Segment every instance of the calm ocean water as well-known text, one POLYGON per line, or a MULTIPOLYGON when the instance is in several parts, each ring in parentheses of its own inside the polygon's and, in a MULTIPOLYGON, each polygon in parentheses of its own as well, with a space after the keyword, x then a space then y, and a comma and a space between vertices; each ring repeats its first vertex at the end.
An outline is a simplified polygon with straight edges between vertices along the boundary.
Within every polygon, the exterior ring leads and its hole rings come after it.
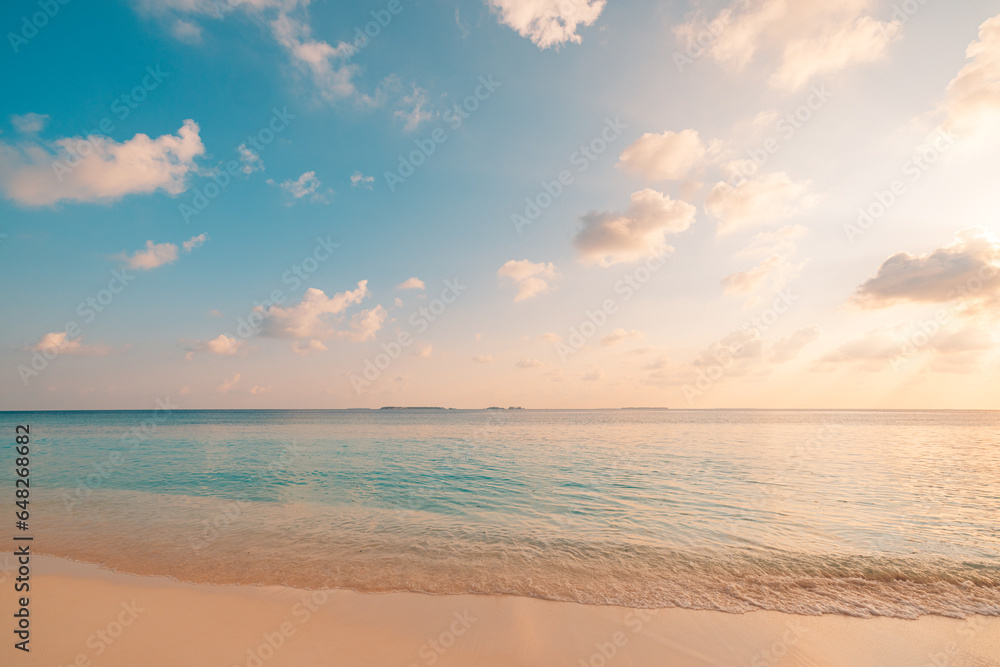
POLYGON ((187 581, 351 588, 362 591, 509 594, 588 603, 633 606, 898 616, 1000 614, 1000 412, 690 411, 656 410, 534 411, 395 410, 391 411, 224 411, 0 413, 12 443, 14 423, 30 423, 32 436, 32 519, 38 552, 82 560, 133 573, 169 575, 187 581))

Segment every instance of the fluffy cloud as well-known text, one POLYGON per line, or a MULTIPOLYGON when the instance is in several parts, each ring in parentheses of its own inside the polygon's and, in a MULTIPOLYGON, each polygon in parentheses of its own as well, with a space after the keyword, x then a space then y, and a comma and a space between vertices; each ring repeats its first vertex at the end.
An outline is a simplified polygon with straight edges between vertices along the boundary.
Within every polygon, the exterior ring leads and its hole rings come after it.
POLYGON ((258 308, 264 317, 261 334, 268 337, 298 339, 312 339, 323 340, 336 337, 363 340, 374 335, 384 321, 385 309, 380 306, 354 315, 347 330, 339 329, 337 325, 343 322, 345 313, 350 306, 360 303, 369 293, 366 279, 357 283, 356 289, 337 293, 329 297, 320 289, 308 288, 298 304, 286 307, 275 305, 265 310, 258 308))
POLYGON ((186 176, 196 169, 194 159, 204 153, 199 127, 193 120, 185 120, 177 135, 165 135, 152 139, 143 133, 121 143, 100 135, 58 139, 50 143, 29 142, 12 145, 0 141, 0 187, 9 199, 26 206, 46 206, 62 201, 93 202, 110 202, 130 194, 148 193, 161 190, 173 196, 186 190, 186 176))
POLYGON ((147 240, 145 250, 137 251, 130 256, 125 254, 124 258, 128 268, 148 270, 173 262, 177 259, 178 253, 178 247, 172 243, 164 243, 156 244, 151 240, 147 240))
MULTIPOLYGON (((735 71, 742 71, 762 51, 778 54, 780 64, 768 81, 772 87, 788 91, 803 87, 816 75, 833 73, 855 65, 876 61, 884 56, 888 45, 898 35, 899 23, 878 21, 866 13, 874 4, 873 0, 847 0, 835 3, 809 2, 789 2, 785 0, 750 0, 723 10, 712 20, 712 25, 721 27, 706 49, 712 58, 735 71)), ((693 20, 675 27, 675 34, 685 45, 696 46, 704 30, 703 16, 696 16, 693 20)))
MULTIPOLYGON (((297 180, 287 180, 279 184, 281 188, 290 194, 294 199, 301 199, 310 195, 310 201, 318 203, 329 203, 328 199, 323 193, 317 192, 321 185, 320 181, 315 175, 315 171, 306 171, 297 180)), ((273 184, 272 179, 267 182, 273 184)))
POLYGON ((600 341, 603 346, 614 346, 628 339, 640 339, 645 337, 645 333, 635 330, 627 331, 621 328, 617 328, 610 333, 602 337, 600 341))
POLYGON ((245 343, 245 341, 223 334, 221 334, 214 339, 207 341, 204 345, 204 350, 212 354, 227 356, 234 356, 239 354, 241 348, 245 343))
POLYGON ((30 112, 23 115, 12 115, 10 118, 12 124, 19 133, 26 134, 34 134, 40 132, 50 117, 47 115, 30 112))
POLYGON ((1000 14, 987 20, 980 27, 978 40, 969 45, 965 54, 971 61, 963 67, 947 87, 947 97, 943 110, 946 116, 942 126, 946 131, 960 135, 974 133, 983 128, 991 126, 995 129, 1000 109, 1000 14))
POLYGON ((371 190, 373 187, 375 177, 363 175, 361 171, 357 170, 350 177, 351 186, 355 188, 359 187, 363 187, 371 190))
POLYGON ((497 274, 500 278, 509 280, 516 286, 517 292, 514 301, 519 302, 544 293, 552 289, 552 282, 559 277, 559 273, 553 263, 535 263, 525 259, 523 260, 511 260, 502 265, 497 274))
POLYGON ((819 326, 812 326, 804 327, 797 330, 790 335, 782 338, 773 345, 772 350, 772 361, 778 364, 787 362, 797 357, 801 350, 807 345, 819 339, 821 335, 822 331, 819 326))
POLYGON ((481 354, 479 355, 475 355, 472 359, 473 362, 478 363, 491 363, 495 361, 492 355, 486 354, 481 354))
MULTIPOLYGON (((128 268, 144 270, 149 270, 176 261, 178 254, 178 249, 177 245, 167 242, 157 244, 151 240, 147 240, 145 249, 137 251, 130 255, 124 253, 120 256, 128 268)), ((189 252, 202 245, 207 238, 206 234, 202 233, 187 240, 182 243, 184 250, 189 252)))
POLYGON ((354 96, 360 102, 371 103, 371 98, 357 92, 353 79, 358 67, 349 62, 357 49, 349 43, 341 42, 334 46, 324 41, 313 39, 306 15, 308 3, 295 0, 229 0, 222 2, 215 0, 133 0, 140 12, 157 16, 171 22, 173 34, 184 41, 201 41, 201 27, 191 19, 197 17, 221 19, 235 12, 242 12, 270 31, 272 37, 285 51, 294 65, 310 77, 321 97, 330 101, 354 96))
POLYGON ((182 243, 184 250, 190 252, 194 249, 201 246, 207 239, 207 235, 204 232, 187 240, 182 243))
POLYGON ((321 96, 329 100, 353 96, 357 96, 366 101, 371 101, 367 97, 359 94, 353 82, 357 67, 347 62, 356 50, 354 46, 345 42, 341 42, 335 47, 326 42, 312 39, 310 25, 281 11, 270 24, 274 38, 291 55, 293 62, 309 73, 321 96))
MULTIPOLYGON (((814 198, 808 194, 809 182, 793 182, 785 172, 757 174, 735 186, 728 182, 718 182, 706 197, 705 208, 708 213, 719 220, 719 235, 724 235, 744 229, 767 224, 789 217, 812 205, 814 198)), ((726 171, 731 174, 738 174, 742 161, 735 161, 726 165, 726 171)))
POLYGON ((425 283, 420 279, 416 277, 412 277, 396 286, 398 289, 402 289, 406 290, 411 289, 418 289, 422 290, 425 289, 425 283))
POLYGON ((688 229, 694 220, 696 208, 686 202, 675 200, 652 189, 645 189, 632 194, 630 205, 624 213, 591 211, 582 218, 583 226, 576 236, 574 241, 583 262, 608 266, 621 262, 635 261, 650 253, 661 254, 673 250, 665 241, 666 234, 678 234, 688 229))
POLYGON ((697 132, 691 128, 678 133, 667 131, 661 134, 649 133, 644 134, 621 153, 619 165, 627 171, 638 174, 650 180, 676 180, 684 178, 705 157, 706 149, 697 132))
POLYGON ((959 231, 952 242, 927 254, 917 255, 901 252, 889 257, 879 268, 875 276, 866 281, 856 290, 855 301, 864 307, 879 308, 901 302, 943 303, 952 301, 961 302, 969 308, 982 303, 993 302, 1000 293, 1000 281, 995 279, 1000 266, 1000 240, 984 228, 977 227, 959 231))
POLYGON ((239 159, 243 166, 241 168, 242 173, 248 175, 256 171, 264 169, 264 164, 262 160, 256 152, 246 146, 246 144, 240 144, 236 150, 239 155, 239 159))
POLYGON ((426 91, 418 87, 414 87, 412 94, 403 96, 399 103, 406 108, 394 111, 394 117, 403 119, 405 121, 403 130, 407 132, 411 132, 424 122, 430 121, 434 118, 434 114, 424 108, 427 103, 426 91))
POLYGON ((996 342, 993 338, 991 327, 975 321, 966 321, 956 328, 956 322, 946 318, 943 323, 931 320, 879 327, 821 357, 816 367, 820 370, 834 370, 844 365, 868 372, 899 371, 914 361, 925 360, 932 371, 955 372, 969 372, 981 366, 983 356, 995 349, 996 342))
POLYGON ((86 345, 82 343, 82 336, 71 340, 66 332, 52 332, 42 336, 36 344, 28 347, 29 351, 40 352, 44 354, 58 354, 92 356, 105 356, 111 353, 111 347, 103 344, 93 345, 86 345))
POLYGON ((558 46, 566 42, 581 43, 581 38, 576 32, 579 26, 591 26, 600 15, 605 5, 605 0, 490 0, 490 5, 498 12, 500 20, 523 36, 528 38, 541 49, 558 46))
POLYGON ((515 366, 520 369, 527 369, 543 367, 545 365, 542 361, 534 359, 529 358, 525 358, 518 361, 515 366))

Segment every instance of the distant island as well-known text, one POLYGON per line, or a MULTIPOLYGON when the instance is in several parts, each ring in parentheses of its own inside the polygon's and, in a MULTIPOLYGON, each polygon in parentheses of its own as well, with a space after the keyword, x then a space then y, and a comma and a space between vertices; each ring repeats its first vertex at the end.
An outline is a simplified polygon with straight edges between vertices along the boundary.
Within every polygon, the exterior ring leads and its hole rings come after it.
POLYGON ((623 407, 622 410, 668 410, 671 408, 665 407, 623 407))
POLYGON ((448 408, 433 406, 384 406, 379 409, 382 410, 444 410, 448 409, 449 410, 454 408, 448 408))
MULTIPOLYGON (((504 410, 505 408, 497 406, 491 406, 485 409, 489 410, 504 410)), ((519 406, 512 406, 505 409, 507 410, 524 410, 524 408, 519 406)))

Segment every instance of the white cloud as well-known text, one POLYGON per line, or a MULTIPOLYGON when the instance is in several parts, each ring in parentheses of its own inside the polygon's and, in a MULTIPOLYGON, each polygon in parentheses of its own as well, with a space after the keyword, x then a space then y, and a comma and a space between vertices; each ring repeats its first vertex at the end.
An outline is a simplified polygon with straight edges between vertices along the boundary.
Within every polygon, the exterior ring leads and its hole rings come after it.
POLYGON ((174 262, 178 256, 178 248, 175 244, 166 242, 157 244, 151 240, 147 240, 146 245, 146 249, 137 251, 131 255, 122 255, 128 268, 148 270, 167 264, 174 262))
POLYGON ((261 311, 264 316, 261 332, 264 336, 278 338, 327 340, 336 337, 362 340, 373 335, 381 325, 386 315, 384 308, 378 306, 372 310, 356 314, 352 319, 347 330, 339 329, 337 325, 342 322, 346 311, 350 306, 360 303, 369 293, 366 279, 358 282, 355 290, 341 292, 329 297, 321 290, 312 287, 307 290, 298 304, 286 307, 275 305, 261 311))
POLYGON ((553 263, 535 263, 525 259, 523 260, 511 260, 502 265, 497 274, 500 278, 510 280, 517 288, 517 293, 514 300, 516 302, 522 301, 544 293, 552 289, 552 282, 561 276, 553 263))
POLYGON ((492 355, 486 354, 481 354, 473 357, 472 360, 476 363, 491 363, 495 361, 492 355))
POLYGON ((374 180, 374 176, 365 176, 361 171, 357 170, 351 175, 350 179, 352 187, 363 187, 370 190, 373 188, 374 180))
POLYGON ((863 16, 852 22, 846 22, 828 32, 821 39, 805 38, 790 41, 786 46, 781 67, 770 77, 769 82, 773 88, 791 91, 804 87, 808 82, 817 76, 838 71, 853 65, 874 62, 884 57, 888 46, 899 30, 899 24, 881 22, 869 16, 863 16))
POLYGON ((955 324, 946 321, 944 325, 935 324, 938 328, 927 328, 927 322, 920 323, 906 322, 893 326, 883 326, 868 332, 859 338, 848 342, 820 358, 817 368, 821 370, 833 370, 842 365, 848 365, 860 370, 871 372, 897 371, 914 361, 924 359, 929 363, 929 370, 941 372, 969 372, 981 368, 983 355, 994 350, 996 343, 989 328, 975 321, 966 321, 961 327, 948 331, 955 324))
POLYGON ((262 160, 256 152, 246 146, 246 144, 240 144, 236 149, 239 155, 239 159, 242 164, 241 172, 248 175, 256 171, 264 169, 264 164, 262 160))
POLYGON ((353 45, 341 41, 335 47, 325 41, 313 39, 307 16, 309 1, 287 0, 133 0, 142 12, 163 17, 171 21, 173 34, 184 41, 197 41, 201 35, 201 27, 191 19, 195 17, 220 19, 240 10, 260 25, 267 27, 275 41, 285 50, 294 65, 310 77, 320 96, 329 101, 352 97, 364 103, 370 103, 371 99, 357 91, 353 81, 358 68, 349 62, 356 50, 353 45))
POLYGON ((13 145, 0 141, 0 186, 8 198, 26 206, 46 206, 62 201, 93 202, 110 202, 130 194, 150 193, 160 189, 173 196, 186 190, 186 176, 196 169, 194 159, 205 152, 199 133, 199 127, 193 120, 186 120, 177 135, 165 135, 152 139, 144 134, 136 134, 133 138, 121 143, 100 135, 65 138, 46 143, 29 142, 13 145))
POLYGON ((600 343, 605 346, 614 346, 628 339, 640 339, 645 337, 645 333, 637 330, 633 330, 627 331, 621 328, 616 328, 610 333, 601 338, 600 343))
POLYGON ((404 281, 395 287, 398 289, 418 289, 422 290, 425 289, 425 283, 420 279, 416 277, 412 277, 404 281))
MULTIPOLYGON (((809 195, 809 182, 793 182, 785 172, 760 173, 744 180, 736 188, 728 182, 719 181, 706 196, 705 211, 719 220, 718 232, 720 236, 748 228, 772 223, 789 217, 811 206, 814 202, 814 197, 809 195)), ((731 175, 739 173, 741 166, 748 161, 734 161, 727 164, 725 169, 731 176, 730 181, 735 182, 731 175)))
MULTIPOLYGON (((813 2, 790 2, 786 0, 748 0, 718 12, 711 23, 721 28, 706 48, 710 56, 733 71, 740 72, 761 52, 778 57, 780 64, 768 81, 772 87, 788 91, 801 88, 818 75, 832 73, 860 64, 876 61, 884 56, 888 45, 897 36, 900 25, 896 22, 882 22, 867 14, 875 0, 845 0, 835 3, 813 2)), ((674 31, 679 40, 689 46, 698 47, 698 40, 704 32, 704 16, 695 16, 690 22, 677 26, 674 31)))
POLYGON ((650 253, 660 254, 673 250, 665 241, 666 234, 677 234, 688 229, 694 220, 696 211, 695 207, 683 201, 673 200, 668 196, 651 189, 645 189, 632 194, 630 205, 624 213, 593 211, 582 217, 583 226, 574 239, 582 261, 607 266, 617 263, 635 261, 650 253))
POLYGON ((544 362, 526 357, 516 362, 515 366, 520 369, 526 369, 537 368, 545 366, 544 362))
POLYGON ((405 120, 404 131, 409 132, 415 130, 421 123, 429 121, 434 118, 434 114, 428 111, 424 108, 427 103, 426 91, 418 87, 414 87, 413 92, 403 97, 399 103, 409 108, 407 110, 401 109, 394 112, 393 116, 405 120))
POLYGON ((942 110, 946 116, 942 124, 943 130, 959 135, 975 134, 981 130, 996 129, 1000 115, 1000 14, 987 20, 979 27, 979 39, 968 46, 966 55, 972 61, 965 65, 948 85, 946 101, 942 110))
POLYGON ((856 290, 855 301, 864 307, 879 308, 902 302, 942 303, 951 301, 962 302, 968 309, 978 304, 995 302, 1000 293, 1000 280, 996 279, 1000 266, 1000 239, 984 228, 976 227, 957 232, 952 242, 929 253, 918 255, 901 252, 889 257, 879 268, 875 276, 866 281, 856 290))
POLYGON ((323 193, 317 192, 321 186, 321 182, 315 175, 315 171, 306 171, 297 180, 287 180, 281 183, 279 186, 296 199, 301 199, 310 195, 310 201, 318 203, 329 203, 328 199, 323 193))
POLYGON ((490 4, 498 13, 501 22, 512 28, 522 36, 528 38, 541 49, 558 46, 566 42, 581 43, 581 38, 576 32, 578 28, 592 25, 600 15, 605 5, 605 0, 490 0, 490 4))
POLYGON ((704 159, 707 150, 696 130, 688 129, 678 133, 667 131, 661 134, 649 133, 644 134, 621 153, 619 160, 619 166, 632 173, 638 174, 650 180, 677 180, 683 178, 704 159))
POLYGON ((180 19, 176 19, 171 26, 171 34, 177 39, 181 41, 193 44, 201 43, 202 39, 202 30, 200 26, 193 22, 180 19))
POLYGON ((201 246, 206 240, 207 236, 204 232, 183 242, 182 245, 185 251, 190 252, 194 249, 201 246))
POLYGON ((347 62, 355 52, 355 47, 345 42, 341 42, 335 47, 326 42, 312 39, 309 25, 282 12, 270 24, 275 39, 292 57, 294 62, 308 72, 323 99, 332 100, 354 96, 369 103, 371 99, 358 93, 353 80, 357 67, 347 62))
POLYGON ((31 112, 21 115, 12 115, 10 118, 12 124, 19 133, 26 134, 35 134, 41 131, 49 119, 49 115, 31 112))
POLYGON ((245 341, 222 334, 214 339, 207 341, 204 345, 204 350, 212 354, 227 356, 234 356, 239 354, 240 350, 245 343, 245 341))
POLYGON ((59 354, 89 356, 106 356, 112 351, 110 346, 102 344, 92 345, 86 345, 82 343, 82 336, 71 340, 66 332, 53 332, 43 335, 35 345, 29 347, 27 350, 51 354, 59 354))
POLYGON ((387 312, 380 304, 371 309, 362 311, 352 316, 350 321, 348 330, 338 332, 337 336, 341 338, 346 338, 353 341, 361 341, 373 339, 382 326, 387 316, 387 312))
POLYGON ((546 332, 538 336, 538 340, 543 342, 556 343, 560 342, 564 339, 560 335, 554 332, 546 332))

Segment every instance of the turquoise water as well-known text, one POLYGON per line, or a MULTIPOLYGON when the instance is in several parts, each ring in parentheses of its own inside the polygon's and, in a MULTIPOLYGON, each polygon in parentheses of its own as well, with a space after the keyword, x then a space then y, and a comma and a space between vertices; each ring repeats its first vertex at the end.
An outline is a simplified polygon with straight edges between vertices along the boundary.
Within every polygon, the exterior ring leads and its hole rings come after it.
POLYGON ((8 434, 16 423, 30 423, 32 436, 32 526, 39 552, 93 562, 127 572, 168 575, 194 582, 278 584, 362 590, 505 594, 638 607, 676 606, 737 612, 768 608, 787 612, 894 616, 1000 614, 1000 412, 694 411, 636 410, 583 411, 392 411, 216 411, 0 413, 8 434))

